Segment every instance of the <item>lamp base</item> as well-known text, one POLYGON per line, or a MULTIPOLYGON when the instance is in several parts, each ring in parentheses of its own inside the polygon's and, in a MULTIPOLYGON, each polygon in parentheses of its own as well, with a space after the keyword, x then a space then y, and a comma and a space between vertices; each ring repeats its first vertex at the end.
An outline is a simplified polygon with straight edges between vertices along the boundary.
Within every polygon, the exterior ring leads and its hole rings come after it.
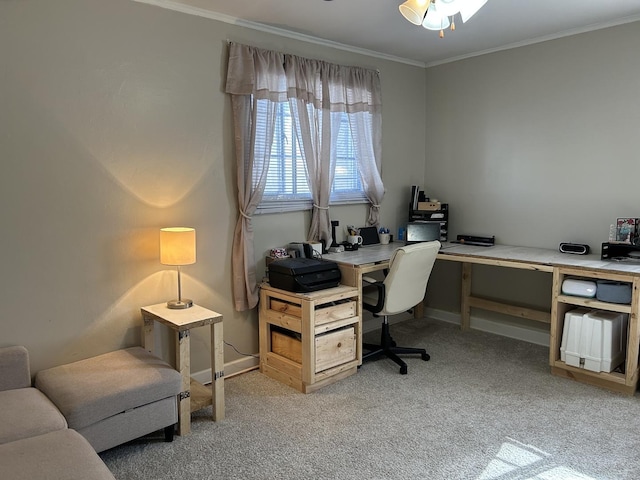
POLYGON ((184 299, 180 300, 172 300, 167 302, 167 307, 170 309, 184 309, 189 308, 193 306, 193 301, 189 299, 184 299))

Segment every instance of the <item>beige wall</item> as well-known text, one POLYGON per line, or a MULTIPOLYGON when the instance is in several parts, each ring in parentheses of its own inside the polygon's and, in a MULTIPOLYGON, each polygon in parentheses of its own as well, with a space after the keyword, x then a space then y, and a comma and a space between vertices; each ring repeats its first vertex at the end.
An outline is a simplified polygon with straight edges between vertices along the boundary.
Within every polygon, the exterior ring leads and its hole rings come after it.
MULTIPOLYGON (((474 58, 427 69, 427 149, 425 182, 428 190, 449 202, 451 207, 451 233, 493 234, 499 243, 556 249, 562 241, 586 242, 599 254, 602 241, 607 241, 610 225, 619 217, 640 217, 638 136, 640 132, 640 58, 637 53, 640 43, 640 22, 624 25, 474 58)), ((489 296, 504 296, 535 305, 549 304, 550 275, 529 275, 486 268, 480 270, 473 288, 489 296)), ((444 288, 458 274, 457 267, 439 264, 430 285, 429 298, 433 306, 457 311, 459 289, 444 288)))
MULTIPOLYGON (((256 312, 234 313, 231 298, 230 244, 236 219, 232 125, 228 99, 223 92, 228 39, 336 62, 380 69, 383 89, 383 179, 387 190, 381 222, 394 230, 406 219, 407 188, 421 179, 428 193, 451 204, 451 233, 494 233, 499 242, 555 248, 560 241, 585 241, 597 250, 616 216, 638 216, 637 179, 640 175, 636 139, 640 125, 638 86, 640 59, 634 53, 640 43, 640 22, 425 69, 289 39, 127 0, 26 0, 0 3, 0 160, 0 219, 3 224, 0 345, 25 344, 31 351, 34 371, 140 342, 140 306, 161 302, 175 295, 176 274, 158 263, 158 228, 174 225, 193 225, 198 231, 198 263, 183 269, 183 291, 197 302, 225 315, 225 339, 246 354, 258 352, 256 312)), ((548 304, 550 281, 544 274, 510 273, 480 268, 473 287, 489 296, 501 295, 534 305, 548 304)), ((256 262, 262 271, 264 254, 272 247, 305 238, 309 222, 307 212, 256 217, 256 262)), ((458 267, 437 263, 427 296, 432 307, 458 312, 458 267)), ((208 332, 196 330, 192 338, 193 371, 208 369, 208 332)), ((332 217, 342 224, 366 222, 365 206, 332 208, 332 217)), ((226 346, 224 359, 231 365, 245 359, 226 346)), ((165 330, 159 335, 166 354, 171 351, 169 337, 165 330)))
MULTIPOLYGON (((0 345, 23 344, 30 349, 34 371, 140 342, 140 306, 162 302, 176 295, 176 273, 158 262, 158 229, 164 226, 188 225, 197 228, 198 262, 183 269, 183 294, 224 315, 225 339, 244 353, 257 353, 257 314, 234 312, 231 297, 231 237, 237 217, 231 115, 224 87, 227 39, 312 57, 380 69, 384 98, 383 177, 387 191, 381 221, 394 229, 405 219, 408 186, 424 176, 425 71, 420 68, 287 39, 203 18, 125 0, 25 0, 0 3, 0 122, 0 219, 3 227, 0 263, 2 267, 0 345)), ((264 253, 272 247, 305 238, 310 219, 306 213, 256 218, 256 261, 262 269, 264 253)), ((192 334, 192 371, 207 370, 209 339, 201 328, 192 334)), ((366 222, 365 207, 336 207, 331 214, 343 224, 366 222)), ((225 359, 228 364, 243 358, 226 346, 225 359)), ((167 331, 159 335, 166 352, 171 350, 167 331)))

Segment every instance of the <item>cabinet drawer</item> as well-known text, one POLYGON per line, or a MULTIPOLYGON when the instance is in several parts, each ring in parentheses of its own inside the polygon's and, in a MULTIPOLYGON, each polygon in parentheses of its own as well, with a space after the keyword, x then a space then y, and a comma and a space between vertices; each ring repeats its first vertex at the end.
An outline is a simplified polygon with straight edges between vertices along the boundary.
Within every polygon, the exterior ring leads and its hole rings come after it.
POLYGON ((315 372, 317 373, 330 368, 350 361, 356 359, 356 344, 355 331, 353 327, 348 327, 323 334, 315 337, 315 347, 316 359, 315 372))
MULTIPOLYGON (((316 307, 314 311, 314 321, 315 325, 320 325, 338 320, 350 318, 356 316, 357 308, 357 301, 349 300, 333 304, 322 304, 316 307)), ((302 308, 300 305, 291 303, 277 299, 272 298, 270 302, 270 309, 277 312, 282 313, 298 318, 302 318, 302 308)))
POLYGON ((338 320, 351 318, 356 316, 357 308, 357 301, 345 301, 345 302, 332 305, 322 305, 315 310, 315 326, 332 322, 338 320))
POLYGON ((271 351, 297 363, 302 364, 302 345, 299 339, 287 334, 276 331, 271 331, 271 351))

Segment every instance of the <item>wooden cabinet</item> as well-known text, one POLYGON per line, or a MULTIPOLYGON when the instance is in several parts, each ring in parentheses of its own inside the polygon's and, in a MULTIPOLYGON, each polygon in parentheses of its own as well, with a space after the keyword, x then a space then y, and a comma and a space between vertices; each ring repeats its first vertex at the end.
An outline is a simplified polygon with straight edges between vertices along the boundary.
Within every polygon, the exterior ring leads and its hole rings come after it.
POLYGON ((361 315, 358 288, 344 285, 308 293, 295 293, 275 288, 265 283, 261 286, 260 299, 259 326, 260 352, 260 371, 304 393, 308 393, 355 373, 361 361, 361 315))
POLYGON ((604 272, 574 268, 555 267, 554 272, 550 340, 550 366, 553 374, 573 379, 631 395, 635 393, 637 387, 639 374, 638 363, 639 348, 640 342, 638 323, 640 277, 632 274, 609 272, 604 272), (565 313, 578 307, 586 307, 592 309, 629 314, 625 361, 622 366, 621 372, 595 372, 571 366, 562 361, 560 351, 564 326, 565 313), (600 280, 609 280, 621 282, 629 282, 632 286, 632 299, 630 304, 618 304, 599 301, 594 298, 584 298, 562 294, 562 284, 566 277, 578 278, 595 281, 600 280))

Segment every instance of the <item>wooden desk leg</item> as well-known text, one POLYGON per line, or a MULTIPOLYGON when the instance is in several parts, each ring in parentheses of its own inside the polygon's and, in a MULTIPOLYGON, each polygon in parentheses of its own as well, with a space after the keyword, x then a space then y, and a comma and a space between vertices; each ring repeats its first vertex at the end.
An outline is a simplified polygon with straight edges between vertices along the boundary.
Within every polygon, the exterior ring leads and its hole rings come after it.
POLYGON ((224 379, 224 354, 223 331, 223 326, 222 322, 218 322, 211 325, 211 346, 212 392, 212 411, 213 421, 219 421, 224 420, 225 414, 224 379))
POLYGON ((471 295, 471 288, 472 266, 469 262, 463 262, 462 265, 461 299, 461 330, 466 331, 470 329, 470 303, 469 299, 471 295))
POLYGON ((143 314, 143 323, 144 321, 142 340, 143 346, 149 353, 154 354, 154 326, 155 320, 143 314))
POLYGON ((176 368, 180 373, 182 377, 182 381, 181 392, 178 399, 178 414, 179 418, 178 429, 178 434, 182 436, 190 433, 191 410, 190 387, 190 330, 185 330, 177 332, 176 359, 176 368))

